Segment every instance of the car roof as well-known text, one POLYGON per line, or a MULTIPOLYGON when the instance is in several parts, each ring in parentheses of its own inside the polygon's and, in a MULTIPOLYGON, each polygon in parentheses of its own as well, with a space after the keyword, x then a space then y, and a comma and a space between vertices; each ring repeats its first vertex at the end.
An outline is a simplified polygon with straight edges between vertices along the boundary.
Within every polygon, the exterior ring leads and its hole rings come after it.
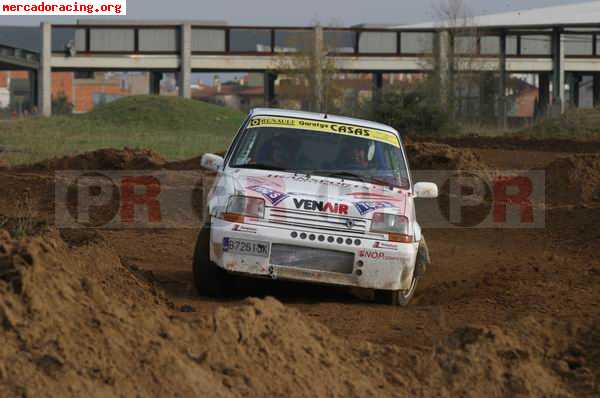
POLYGON ((393 128, 387 125, 362 119, 353 118, 335 115, 320 113, 303 111, 272 108, 256 108, 251 110, 249 116, 275 116, 288 117, 303 118, 327 122, 333 122, 356 125, 362 126, 374 129, 383 130, 387 131, 399 136, 399 133, 393 128))

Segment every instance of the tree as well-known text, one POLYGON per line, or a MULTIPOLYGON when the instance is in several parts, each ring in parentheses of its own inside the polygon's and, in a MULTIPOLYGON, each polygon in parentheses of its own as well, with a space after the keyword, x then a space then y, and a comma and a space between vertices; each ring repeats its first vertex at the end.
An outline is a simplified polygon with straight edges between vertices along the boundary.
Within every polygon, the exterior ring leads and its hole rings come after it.
POLYGON ((334 59, 329 56, 323 40, 323 29, 318 23, 310 34, 290 40, 286 45, 289 51, 282 51, 277 59, 275 68, 278 74, 288 77, 282 85, 284 89, 279 97, 279 101, 293 100, 300 101, 300 108, 316 112, 325 112, 334 110, 337 104, 341 103, 342 93, 335 85, 336 68, 334 59))
POLYGON ((64 92, 60 92, 56 97, 52 99, 52 113, 56 115, 68 115, 73 113, 73 104, 69 102, 64 92))
POLYGON ((477 118, 481 120, 491 119, 495 117, 498 92, 498 76, 478 59, 481 40, 481 34, 464 1, 460 0, 443 0, 434 6, 434 15, 437 21, 438 28, 444 33, 440 34, 440 40, 447 40, 447 59, 437 59, 435 71, 440 74, 438 93, 452 118, 477 118))

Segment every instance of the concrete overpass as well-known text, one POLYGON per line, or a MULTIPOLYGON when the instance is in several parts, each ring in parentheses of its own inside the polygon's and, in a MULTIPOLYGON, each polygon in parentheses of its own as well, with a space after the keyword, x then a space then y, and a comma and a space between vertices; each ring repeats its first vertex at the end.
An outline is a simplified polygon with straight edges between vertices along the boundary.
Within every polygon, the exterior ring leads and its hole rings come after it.
POLYGON ((507 73, 539 73, 542 84, 548 86, 541 90, 546 103, 564 104, 565 72, 592 73, 597 81, 600 71, 600 23, 595 25, 554 26, 538 25, 534 27, 492 27, 479 29, 476 36, 452 35, 452 28, 417 27, 377 28, 353 27, 349 28, 293 27, 200 26, 189 23, 175 24, 99 24, 54 25, 42 23, 40 108, 45 116, 50 114, 50 80, 52 71, 109 70, 128 70, 156 72, 177 71, 180 79, 180 95, 190 97, 191 73, 205 71, 264 71, 268 77, 281 68, 282 62, 290 53, 305 50, 311 46, 324 56, 332 57, 339 71, 372 73, 399 72, 438 72, 444 82, 450 72, 483 71, 499 71, 505 82, 507 73), (554 98, 549 98, 550 82, 559 89, 554 91, 554 98), (463 51, 469 44, 475 51, 463 51))
POLYGON ((594 79, 594 104, 600 104, 600 22, 595 15, 600 15, 600 2, 593 2, 591 7, 583 7, 583 14, 573 18, 574 8, 562 12, 553 7, 552 18, 544 17, 542 8, 522 20, 507 16, 481 20, 476 30, 430 24, 412 26, 327 28, 313 27, 235 26, 186 22, 154 22, 150 23, 86 21, 71 25, 41 24, 41 41, 39 57, 30 57, 26 60, 7 53, 12 62, 37 71, 39 108, 44 116, 51 114, 51 80, 53 71, 149 71, 153 77, 162 72, 178 72, 180 96, 191 97, 191 73, 205 71, 252 71, 265 73, 266 99, 272 99, 274 74, 282 68, 291 53, 309 49, 332 59, 340 71, 374 73, 375 89, 382 85, 381 73, 392 72, 430 72, 438 74, 442 84, 447 83, 456 72, 499 72, 499 92, 504 92, 508 73, 535 73, 540 75, 540 100, 544 104, 564 111, 565 97, 565 81, 574 82, 583 75, 592 75, 594 79), (493 24, 498 20, 503 21, 504 25, 493 24))

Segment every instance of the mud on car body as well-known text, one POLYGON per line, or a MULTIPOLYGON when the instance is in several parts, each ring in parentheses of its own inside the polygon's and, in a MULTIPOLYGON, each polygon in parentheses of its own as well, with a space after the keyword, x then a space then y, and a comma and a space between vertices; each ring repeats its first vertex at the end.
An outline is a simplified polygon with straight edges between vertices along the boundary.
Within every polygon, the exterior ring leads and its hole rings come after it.
POLYGON ((429 260, 429 254, 415 214, 414 199, 437 197, 437 186, 432 183, 412 183, 400 135, 391 127, 362 120, 312 113, 272 109, 256 109, 251 112, 236 136, 224 158, 211 154, 202 156, 202 166, 218 173, 207 198, 209 218, 199 234, 194 257, 194 277, 199 293, 213 296, 230 294, 236 275, 282 279, 374 289, 377 298, 386 303, 404 305, 410 300, 429 260))

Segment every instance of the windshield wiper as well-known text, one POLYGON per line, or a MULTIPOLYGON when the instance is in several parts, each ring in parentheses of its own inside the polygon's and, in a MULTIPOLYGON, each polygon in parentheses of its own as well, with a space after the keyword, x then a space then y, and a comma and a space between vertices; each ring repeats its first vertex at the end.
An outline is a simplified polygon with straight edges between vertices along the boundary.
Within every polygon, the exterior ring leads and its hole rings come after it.
POLYGON ((354 173, 343 171, 332 171, 330 172, 326 171, 314 171, 309 174, 312 174, 319 175, 329 177, 338 177, 356 180, 363 182, 369 182, 369 180, 365 177, 361 175, 354 173))
POLYGON ((396 188, 400 187, 391 183, 390 182, 380 178, 372 176, 369 180, 370 180, 370 182, 377 185, 381 185, 386 186, 392 188, 396 188))
POLYGON ((283 167, 278 166, 264 163, 251 163, 253 164, 248 163, 248 164, 237 165, 233 165, 230 167, 239 168, 253 169, 270 170, 283 171, 287 171, 287 169, 283 167))

